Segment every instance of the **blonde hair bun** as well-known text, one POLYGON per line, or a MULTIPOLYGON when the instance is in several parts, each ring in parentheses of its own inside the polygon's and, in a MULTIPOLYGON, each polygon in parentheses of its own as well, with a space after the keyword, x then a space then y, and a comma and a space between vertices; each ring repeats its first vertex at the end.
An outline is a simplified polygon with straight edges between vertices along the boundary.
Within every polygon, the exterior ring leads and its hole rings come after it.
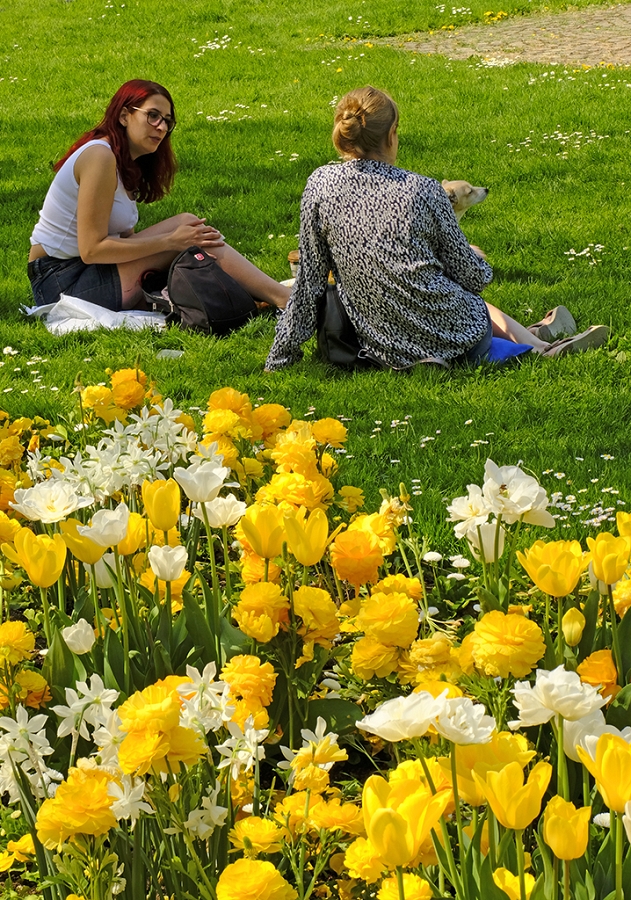
POLYGON ((333 135, 333 142, 340 155, 345 158, 362 158, 380 149, 392 130, 398 123, 398 107, 389 95, 371 86, 367 86, 347 93, 338 103, 335 113, 333 135))

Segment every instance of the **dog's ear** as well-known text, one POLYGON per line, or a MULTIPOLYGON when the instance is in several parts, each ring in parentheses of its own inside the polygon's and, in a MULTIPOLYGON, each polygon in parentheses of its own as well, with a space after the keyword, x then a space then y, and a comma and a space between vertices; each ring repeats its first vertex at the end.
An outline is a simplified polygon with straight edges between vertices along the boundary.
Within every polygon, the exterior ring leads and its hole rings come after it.
POLYGON ((448 198, 452 205, 455 205, 457 202, 457 194, 455 190, 445 188, 445 192, 446 192, 448 198))

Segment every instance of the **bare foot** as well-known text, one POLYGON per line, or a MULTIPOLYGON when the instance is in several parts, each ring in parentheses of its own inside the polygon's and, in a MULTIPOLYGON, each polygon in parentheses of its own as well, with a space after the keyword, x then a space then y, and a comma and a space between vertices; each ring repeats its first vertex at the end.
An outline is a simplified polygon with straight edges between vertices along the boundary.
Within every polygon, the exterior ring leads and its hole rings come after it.
POLYGON ((292 291, 292 288, 279 284, 277 293, 275 291, 275 296, 269 298, 274 305, 281 310, 286 308, 288 302, 292 291))

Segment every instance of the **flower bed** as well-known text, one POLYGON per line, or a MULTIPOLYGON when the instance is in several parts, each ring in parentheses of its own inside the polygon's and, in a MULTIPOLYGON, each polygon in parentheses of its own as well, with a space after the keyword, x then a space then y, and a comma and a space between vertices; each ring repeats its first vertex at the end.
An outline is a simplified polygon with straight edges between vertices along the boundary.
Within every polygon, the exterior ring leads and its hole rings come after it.
POLYGON ((426 547, 412 520, 405 485, 376 512, 364 513, 361 488, 343 484, 334 452, 346 442, 346 428, 337 420, 297 421, 277 403, 253 407, 247 396, 227 387, 211 394, 200 438, 193 420, 162 399, 141 370, 115 371, 110 385, 82 388, 78 451, 68 444, 66 431, 41 421, 3 419, 5 469, 0 471, 2 563, 0 598, 0 787, 7 800, 0 871, 37 884, 47 900, 125 898, 285 900, 329 897, 389 900, 531 898, 631 896, 631 862, 625 835, 631 833, 631 618, 624 615, 631 602, 631 515, 617 513, 618 537, 605 531, 588 540, 588 553, 575 541, 525 540, 525 528, 554 526, 545 489, 518 467, 486 464, 484 481, 447 507, 464 553, 447 559, 426 547))

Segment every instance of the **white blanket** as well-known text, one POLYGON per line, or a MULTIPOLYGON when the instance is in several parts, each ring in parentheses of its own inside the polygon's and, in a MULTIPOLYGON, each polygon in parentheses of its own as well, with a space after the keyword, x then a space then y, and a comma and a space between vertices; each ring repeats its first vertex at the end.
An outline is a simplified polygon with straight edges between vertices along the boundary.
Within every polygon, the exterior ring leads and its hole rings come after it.
POLYGON ((166 327, 166 320, 164 315, 155 312, 135 310, 128 310, 120 312, 114 312, 94 304, 62 293, 58 302, 38 307, 22 307, 23 312, 27 315, 41 318, 49 332, 57 336, 76 331, 91 331, 101 328, 113 329, 122 327, 132 330, 138 330, 149 327, 162 329, 166 327))

